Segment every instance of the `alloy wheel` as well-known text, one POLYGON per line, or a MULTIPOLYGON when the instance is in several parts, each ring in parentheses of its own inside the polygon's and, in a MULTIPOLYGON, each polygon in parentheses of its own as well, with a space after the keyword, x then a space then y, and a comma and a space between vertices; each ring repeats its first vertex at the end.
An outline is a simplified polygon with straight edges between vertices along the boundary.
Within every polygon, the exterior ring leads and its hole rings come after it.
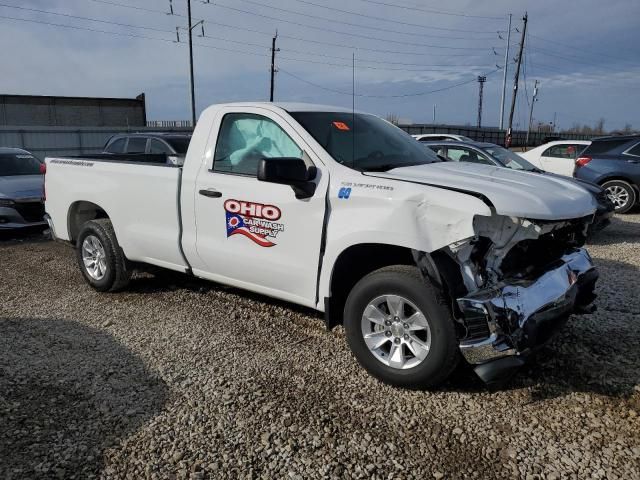
POLYGON ((625 207, 629 201, 630 196, 628 191, 624 188, 618 185, 613 185, 605 189, 605 190, 608 197, 613 203, 616 209, 619 209, 625 207))
POLYGON ((396 369, 407 369, 412 368, 422 363, 429 353, 431 346, 431 332, 428 321, 425 316, 414 303, 401 296, 388 294, 377 297, 368 303, 363 313, 361 323, 361 331, 366 345, 375 358, 383 364, 396 369))
POLYGON ((84 240, 82 246, 82 257, 86 271, 91 278, 98 281, 104 278, 107 270, 105 249, 99 239, 94 235, 88 235, 84 240))

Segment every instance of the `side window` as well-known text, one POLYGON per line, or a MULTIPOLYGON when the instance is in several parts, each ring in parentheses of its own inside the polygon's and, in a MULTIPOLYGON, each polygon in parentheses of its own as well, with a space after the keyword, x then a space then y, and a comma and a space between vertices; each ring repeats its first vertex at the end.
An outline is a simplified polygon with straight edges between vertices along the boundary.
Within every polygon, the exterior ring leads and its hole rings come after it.
POLYGON ((626 152, 627 155, 631 155, 635 156, 640 157, 640 143, 638 143, 626 152))
POLYGON ((492 165, 492 163, 485 157, 481 154, 479 154, 473 150, 468 149, 459 147, 447 147, 447 157, 454 161, 464 162, 485 164, 492 165))
POLYGON ((113 141, 106 147, 105 152, 115 154, 119 154, 124 153, 126 138, 119 138, 113 141))
POLYGON ((302 151, 294 141, 273 121, 260 115, 235 113, 225 115, 221 124, 214 156, 213 171, 256 176, 259 162, 263 158, 292 157, 301 158, 302 151))
POLYGON ((578 148, 576 148, 576 145, 566 144, 559 144, 561 145, 556 145, 549 148, 541 155, 544 157, 548 157, 568 159, 573 159, 577 158, 578 148))
POLYGON ((127 146, 127 153, 130 154, 145 153, 146 151, 147 137, 130 137, 127 146))
POLYGON ((149 154, 170 154, 172 153, 168 146, 163 142, 157 139, 152 138, 150 141, 149 154))

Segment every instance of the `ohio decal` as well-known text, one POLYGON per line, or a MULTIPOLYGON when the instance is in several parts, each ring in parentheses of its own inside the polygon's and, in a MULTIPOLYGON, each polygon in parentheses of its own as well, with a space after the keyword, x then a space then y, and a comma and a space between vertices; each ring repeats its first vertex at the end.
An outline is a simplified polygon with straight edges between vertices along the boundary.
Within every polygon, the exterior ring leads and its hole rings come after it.
POLYGON ((279 208, 275 206, 243 201, 232 199, 227 199, 224 204, 226 215, 227 238, 236 235, 243 235, 262 247, 271 247, 277 244, 271 240, 275 239, 280 232, 284 231, 284 224, 275 222, 281 218, 281 212, 279 208))

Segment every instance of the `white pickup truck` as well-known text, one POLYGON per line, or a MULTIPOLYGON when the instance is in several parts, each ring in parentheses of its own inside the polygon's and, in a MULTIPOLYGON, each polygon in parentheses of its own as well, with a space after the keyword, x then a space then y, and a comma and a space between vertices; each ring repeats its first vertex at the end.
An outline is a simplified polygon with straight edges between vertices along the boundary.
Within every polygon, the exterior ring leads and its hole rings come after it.
POLYGON ((204 111, 196 126, 183 167, 97 155, 79 158, 46 158, 46 214, 54 238, 75 244, 79 267, 88 284, 100 291, 115 291, 126 287, 133 265, 151 264, 303 305, 323 312, 329 328, 343 323, 347 340, 357 360, 375 377, 400 386, 433 386, 445 380, 463 357, 487 383, 503 380, 572 313, 592 312, 597 272, 582 245, 596 207, 593 196, 572 181, 490 166, 441 161, 433 152, 396 127, 375 116, 332 107, 298 104, 239 103, 212 106, 204 111))

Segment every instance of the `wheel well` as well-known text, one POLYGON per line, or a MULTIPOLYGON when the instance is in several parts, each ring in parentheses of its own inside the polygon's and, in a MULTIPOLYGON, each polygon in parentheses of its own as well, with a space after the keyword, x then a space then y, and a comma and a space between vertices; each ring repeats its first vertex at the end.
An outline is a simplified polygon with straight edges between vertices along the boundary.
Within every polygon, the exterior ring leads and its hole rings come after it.
POLYGON ((348 248, 341 253, 334 264, 330 284, 330 297, 325 300, 325 315, 328 329, 342 323, 343 312, 347 297, 349 293, 358 281, 366 275, 380 268, 391 265, 416 265, 412 255, 412 250, 408 248, 382 244, 358 244, 348 248))
POLYGON ((100 218, 109 218, 106 212, 99 206, 91 202, 85 201, 77 201, 72 204, 68 213, 68 229, 70 241, 74 242, 76 239, 83 225, 88 221, 100 218))

